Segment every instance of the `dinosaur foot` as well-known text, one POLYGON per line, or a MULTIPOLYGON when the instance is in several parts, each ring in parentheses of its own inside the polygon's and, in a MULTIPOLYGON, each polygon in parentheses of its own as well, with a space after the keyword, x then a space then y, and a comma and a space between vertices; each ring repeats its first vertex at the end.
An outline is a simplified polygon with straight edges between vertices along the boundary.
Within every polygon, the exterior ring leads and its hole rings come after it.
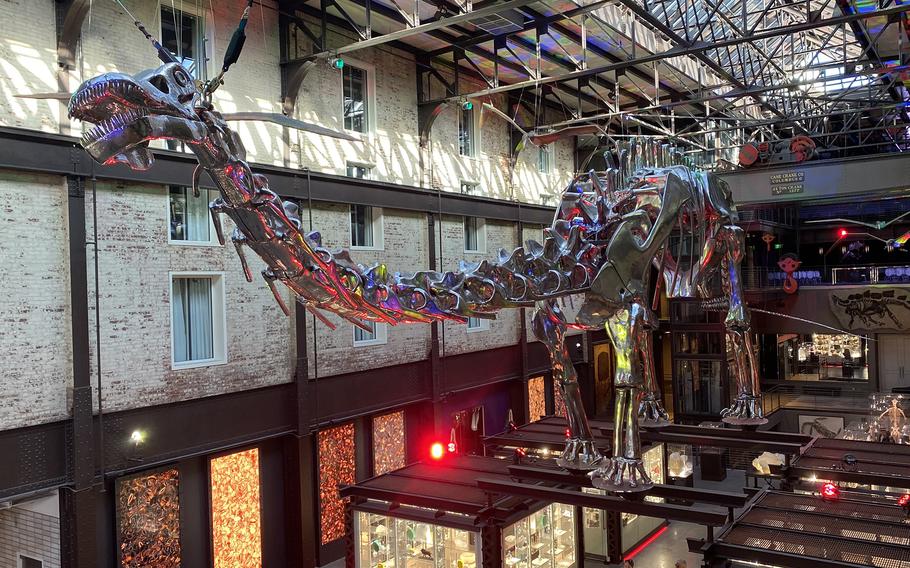
POLYGON ((767 423, 768 421, 763 415, 760 398, 750 395, 740 395, 734 402, 732 406, 721 411, 722 421, 726 423, 736 425, 755 426, 767 423))
POLYGON ((651 489, 653 484, 645 470, 642 459, 632 459, 621 457, 613 457, 601 467, 589 474, 595 487, 611 492, 622 493, 643 492, 651 489))
POLYGON ((560 457, 556 459, 556 464, 567 470, 585 472, 595 470, 603 459, 603 455, 594 445, 593 440, 588 440, 577 438, 572 438, 566 441, 566 447, 560 457))
POLYGON ((639 405, 638 417, 639 425, 643 427, 652 428, 661 428, 670 425, 669 417, 660 400, 656 399, 652 394, 647 394, 641 401, 639 405))

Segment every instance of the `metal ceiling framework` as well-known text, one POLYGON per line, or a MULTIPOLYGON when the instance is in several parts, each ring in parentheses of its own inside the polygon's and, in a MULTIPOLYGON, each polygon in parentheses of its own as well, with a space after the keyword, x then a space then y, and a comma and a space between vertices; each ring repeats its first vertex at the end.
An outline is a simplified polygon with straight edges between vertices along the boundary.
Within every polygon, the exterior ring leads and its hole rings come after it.
POLYGON ((582 146, 596 147, 607 142, 604 135, 647 134, 670 138, 687 145, 694 156, 709 164, 720 158, 730 160, 743 142, 807 134, 831 157, 906 150, 910 141, 910 121, 905 108, 908 103, 910 28, 906 14, 910 6, 890 0, 487 0, 280 0, 284 108, 289 113, 307 71, 320 62, 365 48, 387 45, 416 53, 421 137, 425 142, 435 118, 445 106, 471 100, 492 104, 513 118, 513 149, 521 129, 538 135, 578 126, 565 134, 579 136, 582 146), (331 25, 351 39, 338 45, 329 45, 327 27, 331 25), (312 43, 311 52, 301 52, 296 35, 303 33, 312 43))

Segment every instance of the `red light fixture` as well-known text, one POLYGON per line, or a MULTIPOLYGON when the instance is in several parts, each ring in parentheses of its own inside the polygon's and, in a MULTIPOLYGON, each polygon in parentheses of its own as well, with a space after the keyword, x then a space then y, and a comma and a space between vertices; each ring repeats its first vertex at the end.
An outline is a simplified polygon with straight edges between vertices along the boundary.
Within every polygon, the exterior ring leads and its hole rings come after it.
POLYGON ((431 458, 435 460, 441 460, 444 456, 445 450, 443 444, 439 442, 436 442, 431 445, 430 450, 430 454, 431 458))
POLYGON ((839 499, 840 495, 840 490, 838 486, 830 482, 825 482, 822 486, 820 491, 822 499, 829 501, 834 501, 839 499))
POLYGON ((904 508, 910 508, 910 493, 901 496, 897 501, 898 505, 904 508))
POLYGON ((567 439, 571 438, 571 432, 569 428, 566 428, 565 431, 565 436, 567 439))
POLYGON ((840 229, 838 233, 839 237, 839 238, 843 238, 847 236, 848 232, 846 229, 840 229))

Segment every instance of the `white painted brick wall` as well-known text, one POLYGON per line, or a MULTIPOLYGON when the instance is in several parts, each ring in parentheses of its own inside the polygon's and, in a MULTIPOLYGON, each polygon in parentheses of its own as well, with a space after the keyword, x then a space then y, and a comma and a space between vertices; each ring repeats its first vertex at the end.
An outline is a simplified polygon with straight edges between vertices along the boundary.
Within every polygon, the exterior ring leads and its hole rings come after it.
MULTIPOLYGON (((167 209, 168 205, 167 188, 163 186, 98 182, 98 226, 101 322, 102 399, 106 412, 178 401, 259 387, 290 381, 293 371, 293 319, 284 316, 264 282, 258 275, 265 265, 253 254, 246 255, 255 278, 253 283, 246 282, 233 246, 199 246, 168 243, 167 209), (226 308, 227 346, 227 364, 180 370, 172 369, 170 272, 198 272, 223 270, 226 308)), ((94 326, 94 275, 91 255, 89 259, 90 325, 94 326)), ((89 239, 92 234, 92 195, 87 189, 86 200, 89 239)), ((96 372, 94 327, 90 334, 92 373, 96 372)), ((234 226, 225 218, 224 228, 228 234, 234 226)), ((285 291, 286 301, 290 303, 290 293, 285 291)))
POLYGON ((61 564, 60 541, 60 525, 59 518, 18 507, 14 507, 0 511, 0 566, 7 568, 18 568, 20 554, 42 561, 44 568, 59 568, 61 564))
MULTIPOLYGON (((375 129, 360 142, 347 142, 281 128, 271 124, 246 122, 232 123, 246 145, 250 161, 297 167, 344 175, 347 161, 373 165, 374 179, 410 185, 438 187, 446 191, 459 191, 461 181, 478 181, 482 195, 540 204, 542 196, 557 194, 571 176, 573 160, 571 139, 555 142, 555 165, 550 175, 537 172, 537 150, 530 145, 521 153, 512 179, 508 172, 509 139, 507 123, 490 112, 485 111, 480 132, 481 146, 477 159, 460 156, 457 149, 457 105, 444 110, 433 127, 429 149, 422 152, 419 145, 417 111, 416 70, 413 55, 387 46, 355 52, 345 59, 352 65, 363 65, 373 74, 375 129)), ((58 91, 53 0, 5 0, 0 3, 0 21, 29 21, 28 26, 8 26, 0 45, 0 125, 69 132, 62 104, 53 100, 16 99, 11 95, 58 91)), ((247 30, 248 37, 242 55, 213 99, 222 112, 252 111, 281 112, 278 20, 274 0, 265 0, 267 8, 254 7, 247 30)), ((84 80, 109 70, 133 74, 159 65, 153 49, 140 35, 122 9, 112 2, 95 2, 84 24, 77 69, 69 74, 69 89, 74 89, 84 80)), ((342 129, 342 74, 322 62, 309 73, 299 93, 296 115, 301 119, 337 129, 342 129)), ((181 5, 189 11, 197 10, 205 17, 209 77, 216 73, 244 2, 240 0, 212 2, 184 0, 181 5)), ((156 34, 160 28, 159 2, 124 0, 125 5, 156 34)), ((329 30, 330 47, 353 41, 345 31, 329 30)), ((304 54, 311 48, 303 33, 297 35, 304 54)), ((82 123, 73 123, 74 134, 81 134, 82 123)), ((501 98, 493 102, 504 109, 501 98)))
POLYGON ((66 390, 72 383, 72 364, 67 207, 67 189, 59 176, 5 172, 0 172, 0 265, 2 269, 3 292, 0 296, 0 349, 4 355, 0 401, 0 430, 52 421, 68 415, 66 390))

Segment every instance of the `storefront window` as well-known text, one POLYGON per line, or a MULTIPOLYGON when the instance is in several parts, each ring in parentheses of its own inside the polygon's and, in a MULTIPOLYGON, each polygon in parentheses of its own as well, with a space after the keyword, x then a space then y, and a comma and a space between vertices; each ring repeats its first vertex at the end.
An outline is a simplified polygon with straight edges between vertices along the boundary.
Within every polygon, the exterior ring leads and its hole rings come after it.
MULTIPOLYGON (((629 550, 666 522, 662 519, 626 513, 621 513, 621 541, 624 550, 629 550)), ((657 444, 642 453, 642 458, 646 470, 651 478, 652 482, 656 484, 663 484, 665 479, 663 465, 663 444, 657 444)), ((646 496, 646 501, 663 502, 663 498, 646 496)))
POLYGON ((782 334, 777 336, 779 376, 784 380, 807 381, 829 380, 838 381, 868 381, 868 341, 861 337, 845 334, 782 334))
POLYGON ((357 566, 367 568, 475 568, 480 564, 479 533, 410 520, 401 519, 365 512, 357 512, 357 566))
POLYGON ((503 563, 506 568, 541 568, 552 566, 559 568, 574 568, 576 563, 574 507, 556 503, 548 506, 503 529, 503 563))

